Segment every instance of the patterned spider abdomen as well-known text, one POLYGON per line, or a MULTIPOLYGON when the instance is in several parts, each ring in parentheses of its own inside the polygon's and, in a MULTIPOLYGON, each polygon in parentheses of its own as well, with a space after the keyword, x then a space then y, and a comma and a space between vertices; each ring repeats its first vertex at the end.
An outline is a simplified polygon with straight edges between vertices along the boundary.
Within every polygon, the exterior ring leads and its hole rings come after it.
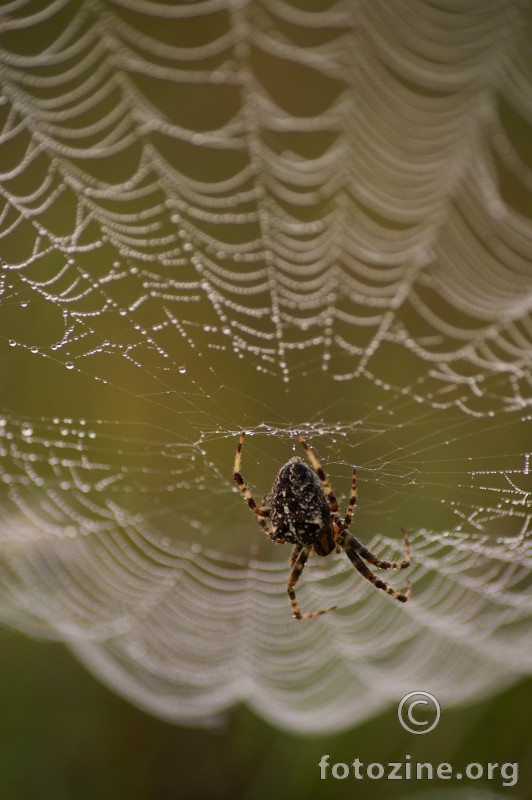
POLYGON ((331 513, 329 504, 317 475, 298 457, 294 457, 281 468, 273 484, 269 499, 270 519, 272 527, 272 538, 277 541, 303 545, 314 545, 316 552, 320 555, 326 555, 334 549, 332 537, 331 513))

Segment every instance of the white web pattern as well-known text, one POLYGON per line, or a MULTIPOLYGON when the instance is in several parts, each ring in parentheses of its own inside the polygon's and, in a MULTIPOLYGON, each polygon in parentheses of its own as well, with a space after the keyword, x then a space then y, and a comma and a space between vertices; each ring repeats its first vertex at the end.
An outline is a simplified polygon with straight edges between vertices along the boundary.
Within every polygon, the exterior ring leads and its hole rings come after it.
POLYGON ((530 472, 532 175, 529 151, 532 99, 529 2, 514 0, 464 4, 460 11, 423 2, 292 3, 225 0, 168 4, 135 0, 33 3, 16 0, 3 6, 0 20, 1 306, 2 374, 1 474, 4 481, 0 605, 2 620, 35 635, 62 637, 107 682, 148 710, 177 721, 203 723, 242 698, 273 721, 293 728, 336 730, 368 715, 429 678, 438 698, 454 703, 496 689, 530 669, 530 472), (260 498, 292 451, 294 430, 301 427, 321 455, 338 495, 345 498, 352 463, 358 465, 361 499, 354 530, 378 554, 397 555, 402 523, 412 531, 414 597, 402 608, 372 589, 338 556, 308 565, 297 591, 305 610, 335 603, 342 610, 301 626, 290 619, 285 590, 287 552, 264 543, 255 522, 232 487, 231 469, 238 433, 244 426, 257 435, 247 443, 242 472, 260 498), (335 689, 349 676, 350 696, 335 689))
POLYGON ((143 346, 163 357, 167 349, 157 341, 167 332, 233 350, 262 368, 290 374, 288 360, 302 349, 319 350, 323 368, 345 379, 379 363, 376 352, 393 344, 434 365, 433 381, 473 392, 485 372, 506 372, 511 381, 510 395, 519 403, 529 393, 530 225, 512 206, 514 182, 530 192, 530 176, 519 134, 513 138, 506 128, 517 116, 530 125, 531 98, 527 3, 499 2, 458 15, 423 4, 347 3, 307 12, 285 3, 202 3, 170 5, 94 2, 52 3, 33 17, 24 2, 7 5, 3 22, 4 257, 13 270, 11 293, 37 293, 64 312, 64 334, 55 344, 72 363, 96 349, 129 352, 143 346), (131 321, 138 338, 126 344, 110 340, 119 315, 131 321))

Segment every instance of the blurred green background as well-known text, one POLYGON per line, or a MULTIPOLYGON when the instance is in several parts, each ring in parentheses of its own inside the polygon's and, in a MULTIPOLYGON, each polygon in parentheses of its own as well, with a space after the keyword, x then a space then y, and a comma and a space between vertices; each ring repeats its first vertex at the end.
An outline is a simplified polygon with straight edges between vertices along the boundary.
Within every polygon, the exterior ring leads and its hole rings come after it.
MULTIPOLYGON (((0 797, 28 800, 166 800, 218 800, 229 797, 263 800, 276 796, 282 800, 309 800, 314 797, 347 798, 429 797, 433 789, 452 799, 452 789, 465 790, 472 799, 481 790, 524 800, 532 796, 532 679, 522 681, 497 697, 455 710, 444 708, 438 727, 424 737, 406 733, 400 726, 394 709, 340 735, 305 737, 284 733, 260 720, 243 706, 229 712, 218 729, 210 732, 165 724, 132 707, 100 685, 60 645, 40 644, 4 631, 1 636, 0 691, 2 718, 0 729, 0 797), (499 780, 457 781, 364 780, 363 784, 350 776, 344 780, 320 779, 318 763, 323 754, 331 754, 330 763, 360 761, 401 762, 410 753, 412 761, 449 762, 457 772, 471 762, 520 762, 519 782, 514 787, 502 787, 499 780)), ((348 693, 349 684, 337 688, 348 693)))
MULTIPOLYGON (((77 420, 98 421, 98 437, 78 452, 126 476, 128 505, 177 543, 199 541, 230 555, 284 562, 288 557, 262 540, 240 497, 232 494, 231 469, 238 430, 264 426, 247 446, 244 475, 262 493, 287 454, 295 424, 311 427, 339 495, 346 495, 351 463, 358 464, 361 496, 357 530, 398 534, 401 525, 443 531, 459 525, 496 536, 518 536, 531 496, 520 487, 505 495, 532 444, 526 408, 530 395, 529 262, 530 184, 530 105, 530 53, 525 50, 530 3, 377 3, 205 4, 201 13, 185 2, 182 18, 172 17, 172 4, 38 2, 4 4, 1 123, 6 206, 0 312, 0 408, 19 435, 2 464, 31 512, 45 513, 47 497, 35 477, 42 468, 47 488, 60 496, 60 480, 47 460, 48 419, 73 419, 65 442, 75 449, 77 420), (27 442, 18 428, 26 418, 43 428, 41 441, 27 442), (179 447, 189 448, 196 458, 182 480, 179 447), (355 379, 335 381, 333 375, 351 374, 366 356, 370 368, 355 379), (176 476, 183 482, 170 501, 163 487, 176 476), (323 262, 314 273, 313 238, 323 262), (462 310, 478 301, 478 317, 462 310)), ((37 642, 3 627, 0 636, 0 800, 166 800, 371 798, 532 798, 532 680, 524 677, 501 694, 453 709, 443 705, 440 725, 427 736, 411 736, 400 727, 395 707, 335 736, 292 735, 273 727, 243 706, 234 707, 209 731, 167 724, 134 707, 97 682, 61 644, 37 642), (520 762, 517 785, 502 788, 500 780, 423 782, 320 778, 318 763, 324 753, 337 762, 447 761, 458 771, 470 762, 520 762)), ((97 510, 113 495, 92 487, 87 496, 97 510)), ((19 519, 6 517, 1 533, 10 544, 19 519)), ((352 692, 348 673, 333 690, 340 698, 352 692)), ((75 496, 71 485, 63 490, 65 509, 75 496)), ((530 634, 524 609, 523 640, 530 634)))

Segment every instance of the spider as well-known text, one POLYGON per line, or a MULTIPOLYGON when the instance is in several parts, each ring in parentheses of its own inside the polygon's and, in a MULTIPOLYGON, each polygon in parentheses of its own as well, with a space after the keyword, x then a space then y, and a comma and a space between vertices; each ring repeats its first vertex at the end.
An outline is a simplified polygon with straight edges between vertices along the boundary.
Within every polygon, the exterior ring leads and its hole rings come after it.
POLYGON ((262 498, 261 507, 257 505, 240 472, 241 456, 245 433, 241 433, 235 457, 233 477, 259 524, 274 542, 295 544, 289 559, 290 569, 287 588, 294 617, 299 620, 313 618, 333 611, 336 606, 309 613, 302 613, 295 594, 295 586, 312 551, 323 557, 344 550, 354 567, 377 588, 387 593, 400 602, 407 602, 411 593, 410 581, 405 593, 401 593, 379 578, 369 569, 364 560, 380 569, 407 569, 410 565, 410 548, 407 531, 402 528, 405 546, 405 556, 403 561, 387 561, 379 559, 348 531, 357 501, 356 470, 353 466, 351 495, 345 517, 338 515, 338 504, 326 475, 316 455, 298 431, 296 436, 304 448, 313 470, 298 455, 289 460, 280 470, 273 484, 269 497, 270 505, 266 507, 266 497, 262 498))

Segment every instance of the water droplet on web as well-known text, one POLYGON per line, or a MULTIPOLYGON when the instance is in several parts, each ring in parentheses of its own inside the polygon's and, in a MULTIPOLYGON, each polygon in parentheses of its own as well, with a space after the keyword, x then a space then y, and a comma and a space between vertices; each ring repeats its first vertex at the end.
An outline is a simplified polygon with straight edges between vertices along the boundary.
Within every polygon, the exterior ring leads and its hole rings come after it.
POLYGON ((75 367, 74 366, 73 362, 69 361, 65 363, 65 367, 70 370, 71 370, 75 367))
POLYGON ((33 429, 31 425, 27 423, 23 423, 21 427, 21 432, 23 436, 28 437, 32 436, 33 432, 33 429))
POLYGON ((185 366, 180 366, 178 370, 180 374, 186 374, 187 370, 185 366))
POLYGON ((9 340, 9 344, 11 347, 15 347, 17 344, 16 340, 12 339, 9 340))
POLYGON ((36 354, 40 351, 39 350, 37 346, 31 346, 30 351, 32 352, 30 353, 36 354))

